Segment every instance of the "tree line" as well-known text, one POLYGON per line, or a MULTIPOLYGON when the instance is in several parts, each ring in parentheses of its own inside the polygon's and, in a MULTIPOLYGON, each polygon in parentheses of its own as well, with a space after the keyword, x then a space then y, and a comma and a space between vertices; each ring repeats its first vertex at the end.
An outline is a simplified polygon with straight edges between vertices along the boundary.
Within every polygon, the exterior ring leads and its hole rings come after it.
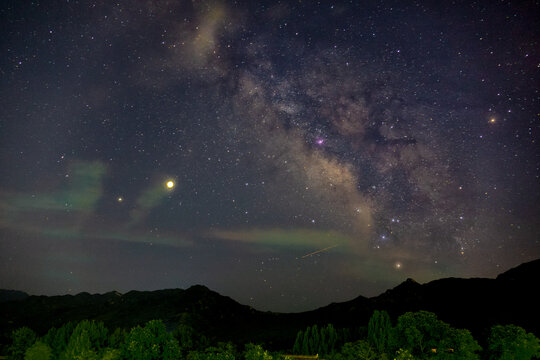
POLYGON ((428 311, 408 312, 398 317, 396 325, 392 326, 388 312, 375 310, 368 323, 367 333, 353 341, 349 341, 351 332, 344 329, 337 331, 331 324, 324 327, 311 326, 304 331, 298 332, 293 348, 294 354, 319 355, 329 360, 354 360, 358 359, 375 360, 386 360, 390 359, 401 360, 422 359, 445 360, 457 359, 464 360, 477 360, 481 359, 498 360, 527 360, 540 357, 540 342, 537 337, 518 326, 512 325, 497 325, 492 327, 486 348, 481 347, 468 330, 464 329, 457 329, 438 319, 435 314, 428 311))
MULTIPOLYGON (((467 360, 485 359, 492 360, 528 360, 540 357, 540 342, 536 336, 515 325, 499 325, 493 326, 486 346, 483 350, 468 330, 454 328, 437 318, 435 314, 426 311, 408 312, 400 316, 393 327, 387 311, 375 311, 369 321, 366 332, 355 332, 348 329, 337 329, 331 324, 323 326, 313 325, 298 332, 292 348, 292 354, 303 355, 315 355, 328 360, 391 360, 431 359, 438 360, 462 359, 467 360)), ((8 359, 19 360, 122 360, 126 359, 149 360, 233 360, 237 359, 256 360, 276 360, 287 359, 286 352, 271 352, 256 344, 247 344, 240 350, 232 343, 210 344, 209 340, 184 323, 170 333, 161 320, 153 320, 128 330, 118 328, 110 332, 101 321, 84 320, 76 324, 68 323, 58 328, 51 328, 44 336, 38 337, 34 331, 27 327, 22 327, 13 331, 11 335, 12 342, 8 349, 8 359)))

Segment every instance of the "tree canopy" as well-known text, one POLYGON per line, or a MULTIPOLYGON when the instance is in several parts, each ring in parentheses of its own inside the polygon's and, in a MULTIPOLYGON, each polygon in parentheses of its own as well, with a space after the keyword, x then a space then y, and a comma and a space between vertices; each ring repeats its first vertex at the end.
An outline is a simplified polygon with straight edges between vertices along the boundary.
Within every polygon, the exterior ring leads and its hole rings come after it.
POLYGON ((540 357, 540 348, 539 339, 531 333, 527 333, 523 328, 513 325, 496 325, 491 328, 489 340, 489 346, 490 359, 495 360, 528 360, 534 357, 540 357))
MULTIPOLYGON (((327 360, 415 360, 431 359, 440 360, 478 360, 481 353, 482 359, 495 360, 529 360, 540 355, 540 341, 536 336, 515 325, 498 325, 492 327, 486 348, 484 352, 468 330, 454 328, 437 318, 436 314, 426 311, 408 312, 398 317, 394 328, 386 311, 375 311, 365 327, 336 329, 331 323, 324 326, 315 324, 297 333, 294 344, 291 340, 293 354, 288 358, 305 355, 316 355, 327 360)), ((117 328, 111 333, 101 321, 84 320, 76 324, 68 323, 58 328, 52 328, 40 338, 29 327, 21 327, 11 333, 12 344, 7 348, 10 359, 31 360, 229 360, 241 359, 250 360, 282 360, 287 357, 281 353, 270 353, 262 344, 234 344, 230 342, 216 342, 211 347, 209 340, 189 325, 181 323, 170 333, 162 320, 152 320, 142 325, 137 325, 129 330, 117 328), (243 351, 237 351, 236 345, 244 345, 243 351)))
POLYGON ((451 358, 456 359, 473 360, 478 359, 478 353, 481 349, 468 330, 456 329, 444 322, 438 319, 434 313, 423 311, 417 312, 408 312, 402 315, 398 319, 397 324, 393 331, 392 341, 395 349, 400 348, 406 349, 415 357, 421 358, 430 357, 441 359, 446 359, 451 358))

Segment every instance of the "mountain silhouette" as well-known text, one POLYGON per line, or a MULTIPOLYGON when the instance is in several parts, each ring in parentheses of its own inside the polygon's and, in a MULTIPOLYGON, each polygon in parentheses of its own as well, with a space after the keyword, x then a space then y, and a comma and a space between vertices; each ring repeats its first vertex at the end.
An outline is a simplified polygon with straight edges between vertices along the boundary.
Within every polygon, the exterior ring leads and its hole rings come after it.
POLYGON ((29 295, 26 293, 21 291, 13 290, 6 290, 0 289, 0 304, 6 302, 20 300, 27 298, 29 295))
MULTIPOLYGON (((394 322, 399 315, 409 311, 427 310, 436 313, 439 318, 455 327, 469 329, 475 337, 485 338, 490 327, 496 324, 515 324, 539 336, 540 332, 538 317, 538 306, 540 299, 536 289, 540 271, 540 259, 509 269, 495 279, 477 278, 447 278, 420 284, 410 279, 376 297, 368 298, 360 296, 347 302, 335 303, 315 310, 299 313, 284 313, 262 312, 223 296, 201 285, 195 285, 185 290, 175 289, 152 291, 133 291, 123 294, 116 292, 92 295, 88 293, 58 296, 29 296, 21 292, 9 301, 3 302, 0 311, 0 343, 6 344, 12 330, 25 325, 42 335, 53 326, 58 327, 69 321, 77 322, 87 318, 102 321, 111 329, 118 327, 129 328, 153 319, 162 319, 171 330, 180 323, 187 324, 211 339, 235 342, 239 344, 250 342, 263 343, 270 347, 287 348, 291 346, 297 331, 313 324, 323 325, 331 323, 335 326, 352 328, 365 326, 374 310, 387 310, 394 322)), ((9 300, 10 292, 0 291, 9 300)))

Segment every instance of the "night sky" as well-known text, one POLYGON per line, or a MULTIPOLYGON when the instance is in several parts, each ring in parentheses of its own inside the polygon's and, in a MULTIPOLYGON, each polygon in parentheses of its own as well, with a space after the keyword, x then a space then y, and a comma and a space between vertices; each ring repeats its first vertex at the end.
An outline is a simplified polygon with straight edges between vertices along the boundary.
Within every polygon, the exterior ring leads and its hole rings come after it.
POLYGON ((374 296, 410 277, 420 282, 446 277, 492 277, 516 265, 540 257, 540 153, 538 145, 540 102, 540 4, 536 1, 355 1, 351 2, 203 1, 11 1, 0 3, 0 287, 47 295, 180 288, 201 284, 259 310, 300 311, 360 296, 374 296))

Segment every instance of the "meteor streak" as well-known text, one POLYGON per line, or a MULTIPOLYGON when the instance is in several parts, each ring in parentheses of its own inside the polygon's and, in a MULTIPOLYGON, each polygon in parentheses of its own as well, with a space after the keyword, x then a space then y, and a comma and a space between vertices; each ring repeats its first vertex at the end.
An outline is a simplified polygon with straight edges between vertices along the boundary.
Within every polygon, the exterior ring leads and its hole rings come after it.
POLYGON ((301 258, 305 258, 316 254, 319 253, 327 251, 330 249, 337 247, 338 246, 337 244, 332 246, 331 246, 315 251, 311 253, 309 253, 301 257, 301 258))

